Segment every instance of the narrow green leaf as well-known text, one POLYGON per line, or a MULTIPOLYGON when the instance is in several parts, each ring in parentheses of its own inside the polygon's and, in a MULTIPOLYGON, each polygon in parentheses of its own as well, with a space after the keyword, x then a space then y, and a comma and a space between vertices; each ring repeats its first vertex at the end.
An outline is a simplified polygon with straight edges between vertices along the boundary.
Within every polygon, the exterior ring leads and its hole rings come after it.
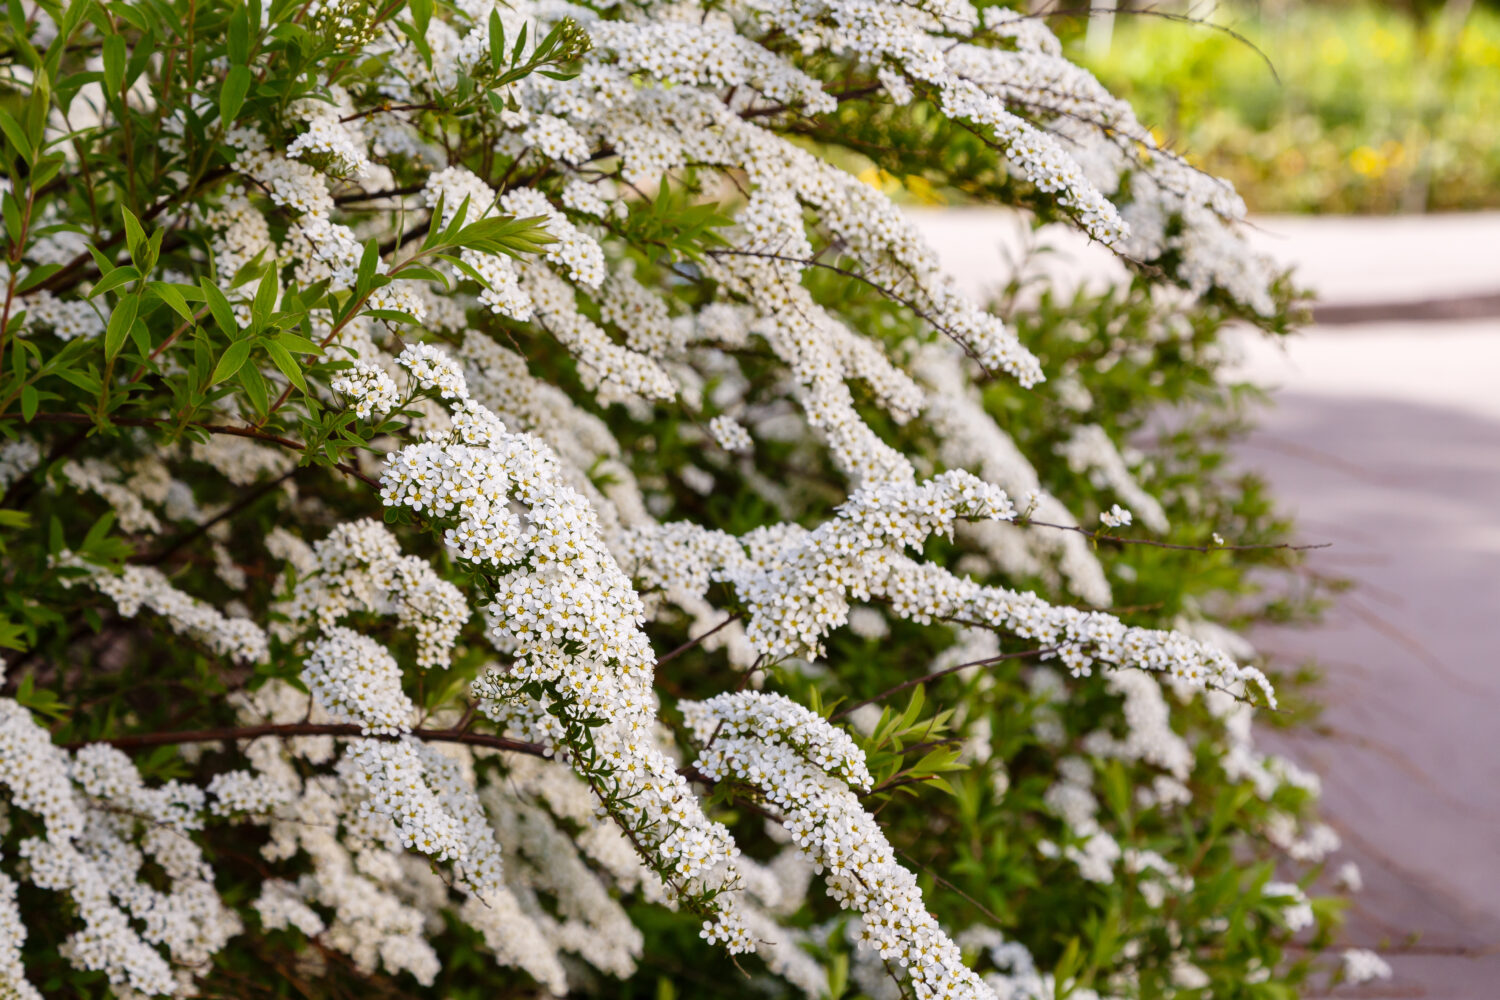
POLYGON ((146 241, 145 233, 137 217, 125 206, 121 204, 120 208, 128 247, 132 260, 138 268, 144 268, 143 259, 143 252, 146 241))
POLYGON ((378 243, 372 238, 366 242, 358 268, 356 287, 356 295, 362 295, 370 290, 379 259, 378 243))
POLYGON ((34 385, 25 385, 21 392, 21 408, 23 420, 29 423, 36 414, 40 400, 38 391, 34 385))
POLYGON ((100 271, 101 275, 107 275, 114 270, 117 266, 110 257, 94 246, 90 244, 86 248, 90 254, 100 271))
POLYGON ((136 318, 140 302, 138 294, 132 294, 120 300, 111 314, 107 327, 105 337, 106 361, 113 360, 118 353, 136 318))
POLYGON ((156 263, 160 258, 161 249, 166 229, 158 228, 150 234, 145 252, 145 261, 141 266, 144 273, 148 273, 154 268, 156 263))
POLYGON ((269 398, 266 382, 256 367, 252 365, 242 368, 239 374, 239 379, 247 394, 258 417, 264 417, 269 411, 269 398))
POLYGON ((4 192, 3 199, 0 203, 0 211, 3 211, 4 222, 7 235, 13 244, 18 243, 21 238, 23 227, 23 222, 18 203, 10 192, 4 192))
POLYGON ((11 114, 0 108, 0 130, 28 163, 33 159, 34 151, 21 126, 11 114))
POLYGON ((140 274, 136 267, 127 265, 115 269, 94 284, 87 297, 92 298, 96 297, 119 286, 138 279, 140 274))
POLYGON ((215 367, 210 380, 210 385, 216 385, 234 376, 246 362, 250 353, 250 339, 244 339, 230 344, 223 354, 215 367))
POLYGON ((280 371, 295 385, 305 393, 307 388, 301 369, 297 362, 285 347, 273 341, 267 344, 267 352, 280 371))
POLYGON ((106 97, 112 100, 118 99, 121 93, 125 75, 127 54, 124 36, 117 34, 111 34, 104 40, 102 53, 104 70, 106 97))
POLYGON ((248 63, 250 47, 250 24, 247 11, 244 4, 236 7, 230 18, 227 45, 230 60, 233 65, 244 65, 248 63))
POLYGON ((498 72, 505 63, 505 43, 504 30, 498 10, 491 10, 489 22, 489 54, 492 69, 498 72))
POLYGON ((147 286, 148 293, 153 294, 168 306, 185 321, 192 322, 194 314, 183 294, 178 287, 170 283, 159 281, 152 281, 147 286))
POLYGON ((277 275, 275 267, 267 269, 261 280, 252 303, 252 314, 259 325, 264 325, 274 311, 277 291, 277 275))
POLYGON ((412 22, 421 34, 426 35, 434 9, 433 0, 411 0, 409 6, 412 16, 412 22))
POLYGON ((30 270, 17 286, 17 291, 24 293, 42 282, 61 269, 61 264, 55 263, 46 263, 38 266, 30 270))
POLYGON ((429 223, 429 228, 422 245, 421 250, 426 251, 438 243, 442 230, 441 221, 444 216, 444 195, 440 192, 429 223))
POLYGON ((235 65, 230 68, 221 89, 219 99, 219 106, 221 121, 226 128, 233 123, 242 106, 253 78, 250 69, 244 65, 235 65))
POLYGON ((319 354, 323 351, 319 345, 306 337, 288 332, 279 334, 274 340, 284 348, 294 353, 319 354))
POLYGON ((225 295, 205 277, 201 277, 200 284, 214 320, 222 332, 232 340, 238 336, 239 328, 235 320, 233 310, 225 295))

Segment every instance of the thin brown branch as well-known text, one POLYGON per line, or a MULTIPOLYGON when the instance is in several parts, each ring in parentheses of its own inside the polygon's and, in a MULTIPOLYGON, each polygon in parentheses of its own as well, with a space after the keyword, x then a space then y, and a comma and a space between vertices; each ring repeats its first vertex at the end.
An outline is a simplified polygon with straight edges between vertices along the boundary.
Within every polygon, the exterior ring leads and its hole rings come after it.
POLYGON ((903 682, 876 695, 848 706, 830 718, 831 722, 839 721, 862 707, 882 701, 886 698, 905 690, 969 668, 983 666, 1007 660, 1045 655, 1060 650, 1060 646, 1054 645, 1028 650, 1011 652, 955 665, 903 682))
POLYGON ((1096 531, 1075 525, 1067 525, 1027 519, 1018 523, 1023 525, 1043 527, 1079 533, 1095 541, 1105 541, 1125 545, 1140 545, 1166 549, 1201 552, 1226 551, 1308 551, 1332 547, 1332 542, 1305 544, 1284 543, 1239 545, 1229 544, 1192 545, 1163 542, 1151 539, 1129 538, 1096 531))
MULTIPOLYGON (((95 743, 104 743, 123 750, 131 750, 155 747, 271 737, 326 736, 391 740, 399 737, 381 734, 368 734, 357 724, 292 723, 169 732, 140 733, 99 740, 79 740, 59 745, 65 749, 75 749, 95 743)), ((458 729, 419 729, 411 730, 410 735, 426 741, 454 743, 550 758, 553 751, 544 745, 458 729)))
POLYGON ((698 646, 710 637, 743 617, 743 613, 738 613, 729 617, 719 624, 701 635, 686 642, 655 660, 658 666, 675 658, 698 646))

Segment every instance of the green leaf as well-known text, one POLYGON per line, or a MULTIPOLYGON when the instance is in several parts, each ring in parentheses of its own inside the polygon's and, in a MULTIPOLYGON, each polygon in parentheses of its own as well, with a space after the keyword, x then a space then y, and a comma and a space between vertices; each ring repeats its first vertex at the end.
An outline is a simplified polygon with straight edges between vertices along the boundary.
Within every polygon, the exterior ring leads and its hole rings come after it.
POLYGON ((250 25, 247 8, 243 5, 238 5, 230 18, 227 42, 227 47, 230 60, 232 65, 244 65, 248 63, 250 47, 250 25))
POLYGON ((293 333, 284 332, 276 336, 275 342, 285 349, 295 353, 314 354, 320 354, 323 350, 318 344, 307 338, 293 333))
POLYGON ((7 621, 0 621, 0 647, 21 651, 27 650, 28 646, 24 639, 24 627, 20 624, 7 621))
POLYGON ((233 309, 227 298, 218 287, 210 282, 206 277, 201 277, 200 284, 211 313, 220 330, 232 340, 238 336, 239 328, 234 317, 233 309))
POLYGON ((422 36, 426 34, 433 14, 434 8, 433 0, 411 0, 409 7, 412 17, 412 22, 422 36))
POLYGON ((23 221, 18 203, 11 192, 4 192, 0 197, 0 210, 3 210, 4 222, 7 235, 13 244, 18 243, 21 239, 23 228, 23 221))
POLYGON ((235 341, 227 348, 216 365, 210 380, 210 385, 216 385, 234 376, 244 364, 250 355, 251 343, 249 339, 235 341))
POLYGON ((40 265, 30 270, 27 274, 17 285, 17 292, 25 292, 36 286, 61 269, 61 265, 56 263, 49 263, 40 265))
POLYGON ((358 268, 356 287, 356 295, 362 295, 370 289, 376 271, 379 258, 378 243, 372 238, 366 242, 358 268))
POLYGON ((379 309, 365 311, 363 315, 371 318, 411 325, 419 325, 419 321, 413 316, 407 313, 396 310, 379 309))
POLYGON ((219 99, 219 106, 221 121, 226 128, 232 124, 242 107, 252 81, 252 74, 247 65, 235 65, 230 68, 221 89, 219 99))
POLYGON ((307 388, 300 366, 287 349, 277 342, 273 341, 267 344, 267 352, 280 371, 294 384, 306 394, 307 388))
POLYGON ((34 151, 21 126, 11 114, 0 108, 0 129, 9 141, 28 163, 33 159, 34 151))
POLYGON ((137 217, 123 203, 120 207, 127 245, 133 262, 140 268, 144 269, 146 265, 143 262, 146 239, 144 231, 137 217))
POLYGON ((127 53, 125 38, 118 34, 111 34, 104 40, 102 54, 103 59, 106 97, 112 100, 118 99, 121 93, 125 76, 127 53))
POLYGON ((33 419, 38 409, 40 400, 38 391, 34 385, 25 385, 21 392, 21 409, 23 420, 29 422, 33 419))
POLYGON ((147 292, 154 295, 167 305, 185 321, 190 322, 194 319, 194 313, 179 287, 168 282, 152 281, 147 286, 147 292))
POLYGON ((492 70, 499 71, 505 62, 505 37, 503 25, 498 10, 491 10, 489 22, 489 53, 492 70))
POLYGON ((267 269, 261 280, 252 303, 252 315, 258 325, 264 325, 274 311, 277 291, 277 270, 273 267, 267 269))
POLYGON ((1054 970, 1054 978, 1059 998, 1065 998, 1072 990, 1074 978, 1080 966, 1080 950, 1079 941, 1076 937, 1070 939, 1054 970))
POLYGON ((269 406, 269 398, 265 380, 254 365, 241 368, 239 375, 239 380, 244 387, 255 411, 258 416, 263 417, 267 414, 269 406))
POLYGON ((136 267, 127 265, 113 270, 96 282, 88 294, 86 298, 94 298, 121 285, 139 279, 140 273, 136 267))
POLYGON ((540 224, 545 221, 542 217, 515 218, 503 217, 489 217, 467 225, 453 235, 451 245, 491 253, 503 253, 513 256, 537 252, 556 241, 540 224))
POLYGON ((140 265, 144 273, 148 273, 152 270, 159 259, 163 240, 165 235, 165 229, 157 228, 149 237, 145 251, 145 260, 140 265))
POLYGON ((138 293, 122 298, 111 314, 105 334, 105 352, 107 361, 112 361, 118 353, 136 318, 140 302, 138 293))

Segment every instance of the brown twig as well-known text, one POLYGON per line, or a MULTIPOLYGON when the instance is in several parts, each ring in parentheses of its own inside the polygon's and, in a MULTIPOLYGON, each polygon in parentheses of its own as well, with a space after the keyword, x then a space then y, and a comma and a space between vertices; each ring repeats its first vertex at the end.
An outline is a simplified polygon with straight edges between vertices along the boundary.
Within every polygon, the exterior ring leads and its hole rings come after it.
POLYGON ((867 699, 855 703, 845 708, 831 717, 829 721, 834 722, 841 720, 860 708, 881 701, 890 696, 910 688, 968 668, 982 666, 1007 660, 1043 655, 1056 651, 1062 647, 1054 645, 1040 648, 1001 654, 948 667, 901 683, 867 699))
POLYGON ((716 633, 742 618, 743 612, 731 616, 710 630, 695 638, 691 639, 657 659, 655 663, 659 666, 691 650, 716 633))
MULTIPOLYGON (((123 750, 133 750, 151 747, 272 737, 326 736, 391 740, 400 737, 382 734, 366 734, 361 726, 352 724, 292 723, 169 732, 138 733, 106 739, 74 741, 59 745, 65 749, 75 749, 95 743, 104 743, 123 750)), ((408 734, 427 741, 456 743, 541 757, 552 757, 551 749, 541 744, 515 740, 504 737, 455 729, 432 730, 418 728, 408 734)))

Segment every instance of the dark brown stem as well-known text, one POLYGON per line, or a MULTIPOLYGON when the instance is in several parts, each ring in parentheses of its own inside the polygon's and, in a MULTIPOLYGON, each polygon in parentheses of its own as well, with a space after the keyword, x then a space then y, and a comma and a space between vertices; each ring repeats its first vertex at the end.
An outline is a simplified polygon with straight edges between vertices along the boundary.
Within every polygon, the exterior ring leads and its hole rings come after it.
MULTIPOLYGON (((261 441, 299 452, 305 452, 307 447, 296 441, 275 435, 247 426, 217 425, 191 422, 186 425, 214 434, 236 436, 261 441)), ((65 413, 38 413, 27 423, 95 424, 95 417, 86 414, 65 413)), ((121 426, 160 428, 173 425, 175 421, 162 418, 109 418, 110 423, 121 426)), ((338 463, 334 468, 371 486, 378 487, 380 483, 346 463, 338 463)), ((21 418, 15 414, 0 414, 0 420, 21 418)))
POLYGON ((696 647, 716 633, 742 618, 744 613, 738 613, 731 616, 710 630, 695 638, 691 639, 657 659, 656 664, 659 666, 696 647))
MULTIPOLYGON (((327 736, 392 740, 395 736, 366 734, 358 724, 337 724, 292 723, 169 732, 140 733, 99 740, 79 740, 59 745, 65 749, 75 749, 95 743, 104 743, 123 750, 132 750, 163 746, 272 737, 327 736)), ((552 751, 545 745, 456 729, 413 729, 409 735, 428 741, 456 743, 541 757, 552 757, 552 751)))

